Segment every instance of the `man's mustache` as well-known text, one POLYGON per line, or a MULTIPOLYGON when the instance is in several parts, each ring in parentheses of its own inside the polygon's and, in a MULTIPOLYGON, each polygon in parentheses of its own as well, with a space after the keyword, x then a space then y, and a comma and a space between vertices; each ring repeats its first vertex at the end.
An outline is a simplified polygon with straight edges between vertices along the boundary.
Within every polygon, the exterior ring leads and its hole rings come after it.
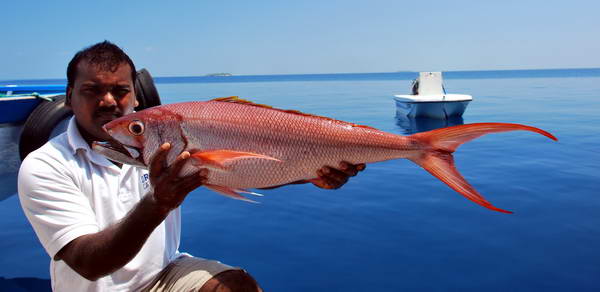
POLYGON ((98 108, 94 113, 94 115, 98 116, 102 115, 106 115, 108 114, 113 115, 117 117, 119 117, 123 116, 123 115, 122 111, 117 108, 119 107, 110 107, 106 108, 98 108))

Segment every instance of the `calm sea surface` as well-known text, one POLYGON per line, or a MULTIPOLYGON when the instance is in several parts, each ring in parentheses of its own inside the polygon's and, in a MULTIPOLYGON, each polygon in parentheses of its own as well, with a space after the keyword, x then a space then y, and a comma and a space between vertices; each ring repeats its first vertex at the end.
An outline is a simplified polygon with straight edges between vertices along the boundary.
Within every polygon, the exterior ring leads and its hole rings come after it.
MULTIPOLYGON (((182 251, 242 267, 254 275, 266 291, 600 291, 600 69, 583 70, 451 72, 444 75, 447 92, 471 94, 474 98, 461 122, 512 122, 539 127, 556 135, 558 143, 531 132, 512 132, 488 135, 463 145, 454 155, 458 170, 494 205, 516 212, 510 215, 490 211, 467 200, 406 159, 373 164, 342 188, 335 191, 324 190, 308 185, 296 185, 262 192, 261 205, 232 200, 203 189, 192 192, 183 205, 182 251)), ((158 78, 157 85, 164 103, 207 99, 234 95, 259 103, 321 115, 375 127, 388 132, 406 135, 422 129, 445 125, 433 122, 411 123, 396 118, 392 95, 408 93, 414 73, 384 73, 380 74, 355 74, 158 78)), ((24 277, 49 278, 47 257, 22 213, 15 195, 1 201, 0 277, 11 279, 24 277)))

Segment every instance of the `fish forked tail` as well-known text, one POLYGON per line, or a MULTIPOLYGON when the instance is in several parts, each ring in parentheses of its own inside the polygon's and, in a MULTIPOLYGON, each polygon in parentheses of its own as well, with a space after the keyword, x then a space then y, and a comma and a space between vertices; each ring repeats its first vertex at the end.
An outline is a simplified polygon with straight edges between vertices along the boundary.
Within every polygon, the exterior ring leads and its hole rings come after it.
POLYGON ((462 144, 489 133, 503 132, 507 131, 522 130, 535 132, 557 141, 557 138, 547 132, 537 128, 518 124, 498 123, 475 123, 444 128, 415 134, 409 137, 421 143, 425 148, 421 155, 409 159, 420 166, 458 192, 470 200, 480 205, 492 210, 504 213, 512 213, 512 212, 495 207, 476 191, 462 176, 455 167, 452 153, 462 144))

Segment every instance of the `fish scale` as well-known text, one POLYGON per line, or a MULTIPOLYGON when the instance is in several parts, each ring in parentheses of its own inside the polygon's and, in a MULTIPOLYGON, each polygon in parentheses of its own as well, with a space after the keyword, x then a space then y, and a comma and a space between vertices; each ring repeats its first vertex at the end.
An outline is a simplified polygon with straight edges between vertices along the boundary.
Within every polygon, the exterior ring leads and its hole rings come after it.
MULTIPOLYGON (((238 188, 260 188, 289 183, 295 181, 316 178, 316 170, 326 165, 336 166, 343 160, 351 163, 372 162, 395 158, 406 153, 398 149, 386 149, 381 146, 387 144, 397 147, 404 144, 405 137, 390 134, 376 135, 377 130, 363 127, 354 127, 349 123, 294 114, 262 107, 223 102, 209 102, 190 105, 166 105, 165 109, 181 115, 183 132, 188 138, 187 150, 225 149, 258 153, 278 159, 284 162, 255 159, 243 159, 230 163, 228 171, 210 171, 208 178, 208 183, 238 188), (393 139, 392 143, 386 140, 393 139)), ((188 168, 188 173, 196 170, 188 168)))
POLYGON ((244 199, 240 194, 246 189, 278 186, 297 181, 318 179, 316 172, 324 166, 337 167, 342 160, 354 164, 375 162, 393 159, 406 158, 417 164, 470 200, 489 209, 506 213, 510 212, 493 206, 470 185, 455 168, 452 154, 460 145, 485 134, 518 130, 532 131, 556 140, 551 134, 540 129, 524 125, 504 123, 481 123, 456 126, 405 136, 388 133, 369 127, 323 117, 269 107, 231 97, 202 102, 188 102, 158 106, 124 116, 105 125, 105 129, 121 146, 94 144, 94 149, 116 161, 147 167, 162 143, 169 142, 172 146, 166 161, 171 164, 182 151, 189 151, 193 156, 183 168, 181 175, 188 175, 202 168, 209 168, 207 187, 227 196, 244 199), (144 130, 140 133, 132 133, 132 124, 140 125, 144 130), (130 156, 139 151, 144 154, 140 157, 130 156), (136 151, 124 151, 128 147, 136 151))

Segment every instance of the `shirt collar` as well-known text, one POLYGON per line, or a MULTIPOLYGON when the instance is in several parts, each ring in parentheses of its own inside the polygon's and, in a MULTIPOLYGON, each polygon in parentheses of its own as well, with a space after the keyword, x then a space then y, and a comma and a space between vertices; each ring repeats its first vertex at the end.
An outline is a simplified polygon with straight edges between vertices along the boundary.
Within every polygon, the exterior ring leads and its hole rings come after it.
POLYGON ((107 158, 100 154, 92 150, 88 144, 83 138, 78 128, 74 115, 69 122, 67 130, 67 139, 73 155, 76 155, 78 150, 81 150, 82 154, 89 160, 99 165, 107 167, 118 167, 110 162, 107 158))

